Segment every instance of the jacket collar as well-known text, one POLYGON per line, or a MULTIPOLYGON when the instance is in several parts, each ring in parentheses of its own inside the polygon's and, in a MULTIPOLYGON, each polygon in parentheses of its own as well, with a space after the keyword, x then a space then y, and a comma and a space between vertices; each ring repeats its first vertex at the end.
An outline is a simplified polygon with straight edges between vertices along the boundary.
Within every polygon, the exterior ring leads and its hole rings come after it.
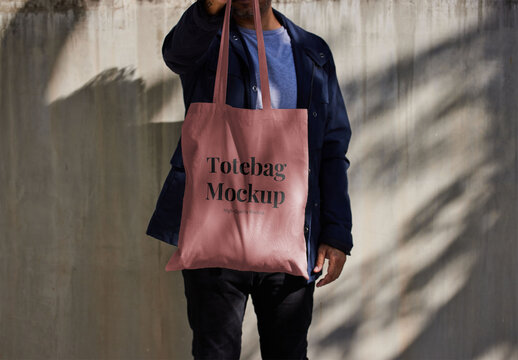
MULTIPOLYGON (((294 61, 297 77, 297 108, 308 108, 310 105, 311 87, 314 68, 315 65, 322 67, 327 61, 327 57, 325 49, 319 44, 303 29, 295 24, 284 15, 272 7, 274 14, 279 22, 286 28, 291 40, 294 61)), ((230 42, 237 55, 251 68, 254 66, 248 60, 242 41, 235 41, 233 37, 242 38, 235 22, 231 19, 230 26, 230 42)))
POLYGON ((321 67, 327 62, 327 56, 325 55, 326 51, 322 44, 316 43, 314 36, 295 24, 284 15, 272 7, 274 14, 282 25, 286 28, 290 36, 292 43, 292 47, 305 51, 305 55, 310 57, 312 61, 321 67), (324 57, 320 55, 324 53, 324 57))

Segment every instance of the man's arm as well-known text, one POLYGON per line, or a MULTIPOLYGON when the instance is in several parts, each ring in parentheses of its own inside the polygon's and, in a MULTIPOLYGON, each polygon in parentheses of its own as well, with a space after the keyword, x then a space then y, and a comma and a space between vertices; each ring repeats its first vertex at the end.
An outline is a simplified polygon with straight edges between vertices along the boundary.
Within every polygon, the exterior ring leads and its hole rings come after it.
POLYGON ((323 267, 324 257, 329 259, 328 273, 316 286, 321 286, 333 281, 340 275, 343 266, 353 246, 351 230, 352 226, 352 218, 348 188, 347 171, 350 163, 346 156, 351 135, 351 130, 345 106, 337 78, 335 64, 330 52, 330 68, 328 86, 329 95, 328 116, 326 124, 322 153, 320 173, 321 203, 321 231, 319 240, 320 244, 315 272, 319 272, 323 267))
POLYGON ((199 0, 187 9, 182 16, 179 21, 166 36, 163 43, 162 50, 164 61, 171 70, 178 74, 183 74, 193 70, 202 62, 213 39, 222 25, 224 12, 220 11, 225 7, 226 0, 199 0))

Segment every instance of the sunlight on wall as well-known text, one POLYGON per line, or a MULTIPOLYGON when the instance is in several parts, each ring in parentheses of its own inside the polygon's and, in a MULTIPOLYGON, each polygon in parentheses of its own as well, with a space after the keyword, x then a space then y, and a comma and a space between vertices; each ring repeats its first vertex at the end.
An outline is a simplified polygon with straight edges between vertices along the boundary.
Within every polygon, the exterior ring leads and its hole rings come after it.
MULTIPOLYGON (((484 144, 491 117, 482 95, 500 69, 497 60, 485 59, 485 39, 481 37, 471 39, 469 33, 477 33, 482 16, 479 7, 467 2, 464 8, 457 2, 424 2, 399 4, 394 2, 362 3, 356 1, 324 2, 281 5, 278 9, 299 24, 320 35, 328 42, 334 55, 344 97, 353 128, 353 137, 349 151, 351 162, 350 183, 353 211, 355 246, 341 277, 336 283, 316 291, 314 318, 310 333, 310 359, 394 359, 414 341, 435 318, 440 310, 465 287, 474 265, 481 255, 475 246, 443 262, 441 267, 415 288, 415 278, 448 253, 464 230, 465 221, 473 207, 488 200, 491 178, 498 169, 496 164, 486 161, 488 150, 484 144), (434 207, 442 209, 428 219, 434 207), (310 19, 303 14, 315 14, 310 19)), ((256 338, 253 312, 249 308, 245 338, 256 338)), ((252 346, 245 347, 246 359, 257 359, 257 339, 252 346)), ((499 214, 487 213, 487 226, 491 227, 499 214)))
MULTIPOLYGON (((515 117, 518 112, 518 4, 514 1, 461 0, 307 1, 274 1, 272 5, 297 24, 325 39, 331 48, 352 128, 349 181, 353 213, 354 248, 338 281, 316 291, 309 341, 309 358, 327 360, 464 359, 499 360, 518 358, 518 242, 518 124, 515 117)), ((144 0, 89 1, 90 6, 56 11, 34 6, 58 4, 48 0, 31 0, 29 9, 24 1, 0 2, 0 150, 2 154, 0 228, 4 241, 0 255, 6 271, 0 273, 1 332, 0 347, 6 357, 93 358, 188 358, 191 344, 181 274, 163 269, 174 248, 145 236, 145 228, 170 165, 169 161, 180 133, 184 110, 180 80, 164 64, 161 54, 162 40, 192 1, 144 0)), ((242 359, 260 359, 255 316, 249 301, 244 322, 242 359)))
MULTIPOLYGON (((178 20, 182 12, 190 5, 189 1, 171 2, 152 4, 134 1, 125 1, 116 6, 108 2, 101 2, 98 6, 87 9, 83 20, 77 24, 75 30, 68 38, 58 59, 45 93, 45 97, 47 104, 69 96, 87 86, 98 79, 98 74, 114 68, 123 69, 126 79, 144 80, 144 87, 148 89, 164 80, 179 82, 178 76, 170 71, 163 61, 161 50, 164 37, 178 20)), ((141 125, 148 123, 166 123, 184 121, 184 106, 181 94, 172 97, 170 91, 164 91, 160 94, 165 105, 151 118, 147 118, 141 125)))

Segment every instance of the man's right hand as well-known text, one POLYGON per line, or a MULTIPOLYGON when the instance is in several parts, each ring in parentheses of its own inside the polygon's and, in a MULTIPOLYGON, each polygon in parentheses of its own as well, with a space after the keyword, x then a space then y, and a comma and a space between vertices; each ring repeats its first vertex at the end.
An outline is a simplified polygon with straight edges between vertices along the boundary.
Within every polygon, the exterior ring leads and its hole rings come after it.
POLYGON ((228 0, 204 0, 204 7, 208 14, 212 15, 216 15, 225 5, 227 1, 228 0))

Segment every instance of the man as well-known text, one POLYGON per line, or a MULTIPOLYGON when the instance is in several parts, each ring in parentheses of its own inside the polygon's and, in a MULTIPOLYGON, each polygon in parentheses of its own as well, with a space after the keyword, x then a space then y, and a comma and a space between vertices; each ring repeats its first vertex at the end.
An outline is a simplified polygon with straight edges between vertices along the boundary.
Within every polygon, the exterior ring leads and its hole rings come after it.
MULTIPOLYGON (((350 165, 346 155, 351 134, 349 122, 337 79, 332 53, 323 39, 300 28, 271 6, 271 0, 259 0, 268 67, 272 108, 308 108, 309 187, 304 230, 307 246, 309 280, 284 273, 247 272, 217 268, 189 270, 182 270, 188 307, 188 319, 193 332, 192 352, 196 359, 238 359, 240 355, 242 322, 248 296, 251 295, 258 321, 261 353, 264 359, 306 359, 308 330, 311 322, 315 282, 322 273, 324 258, 329 260, 328 272, 315 286, 320 287, 337 279, 352 248, 351 215, 346 171, 350 165)), ((212 102, 224 9, 227 0, 198 0, 185 11, 178 23, 166 36, 162 49, 164 60, 169 68, 181 76, 186 112, 191 102, 212 102)), ((233 0, 230 28, 229 72, 226 102, 233 107, 257 109, 262 108, 252 0, 233 0)), ((172 168, 166 180, 147 230, 147 234, 177 246, 185 181, 180 140, 171 161, 172 168)))

